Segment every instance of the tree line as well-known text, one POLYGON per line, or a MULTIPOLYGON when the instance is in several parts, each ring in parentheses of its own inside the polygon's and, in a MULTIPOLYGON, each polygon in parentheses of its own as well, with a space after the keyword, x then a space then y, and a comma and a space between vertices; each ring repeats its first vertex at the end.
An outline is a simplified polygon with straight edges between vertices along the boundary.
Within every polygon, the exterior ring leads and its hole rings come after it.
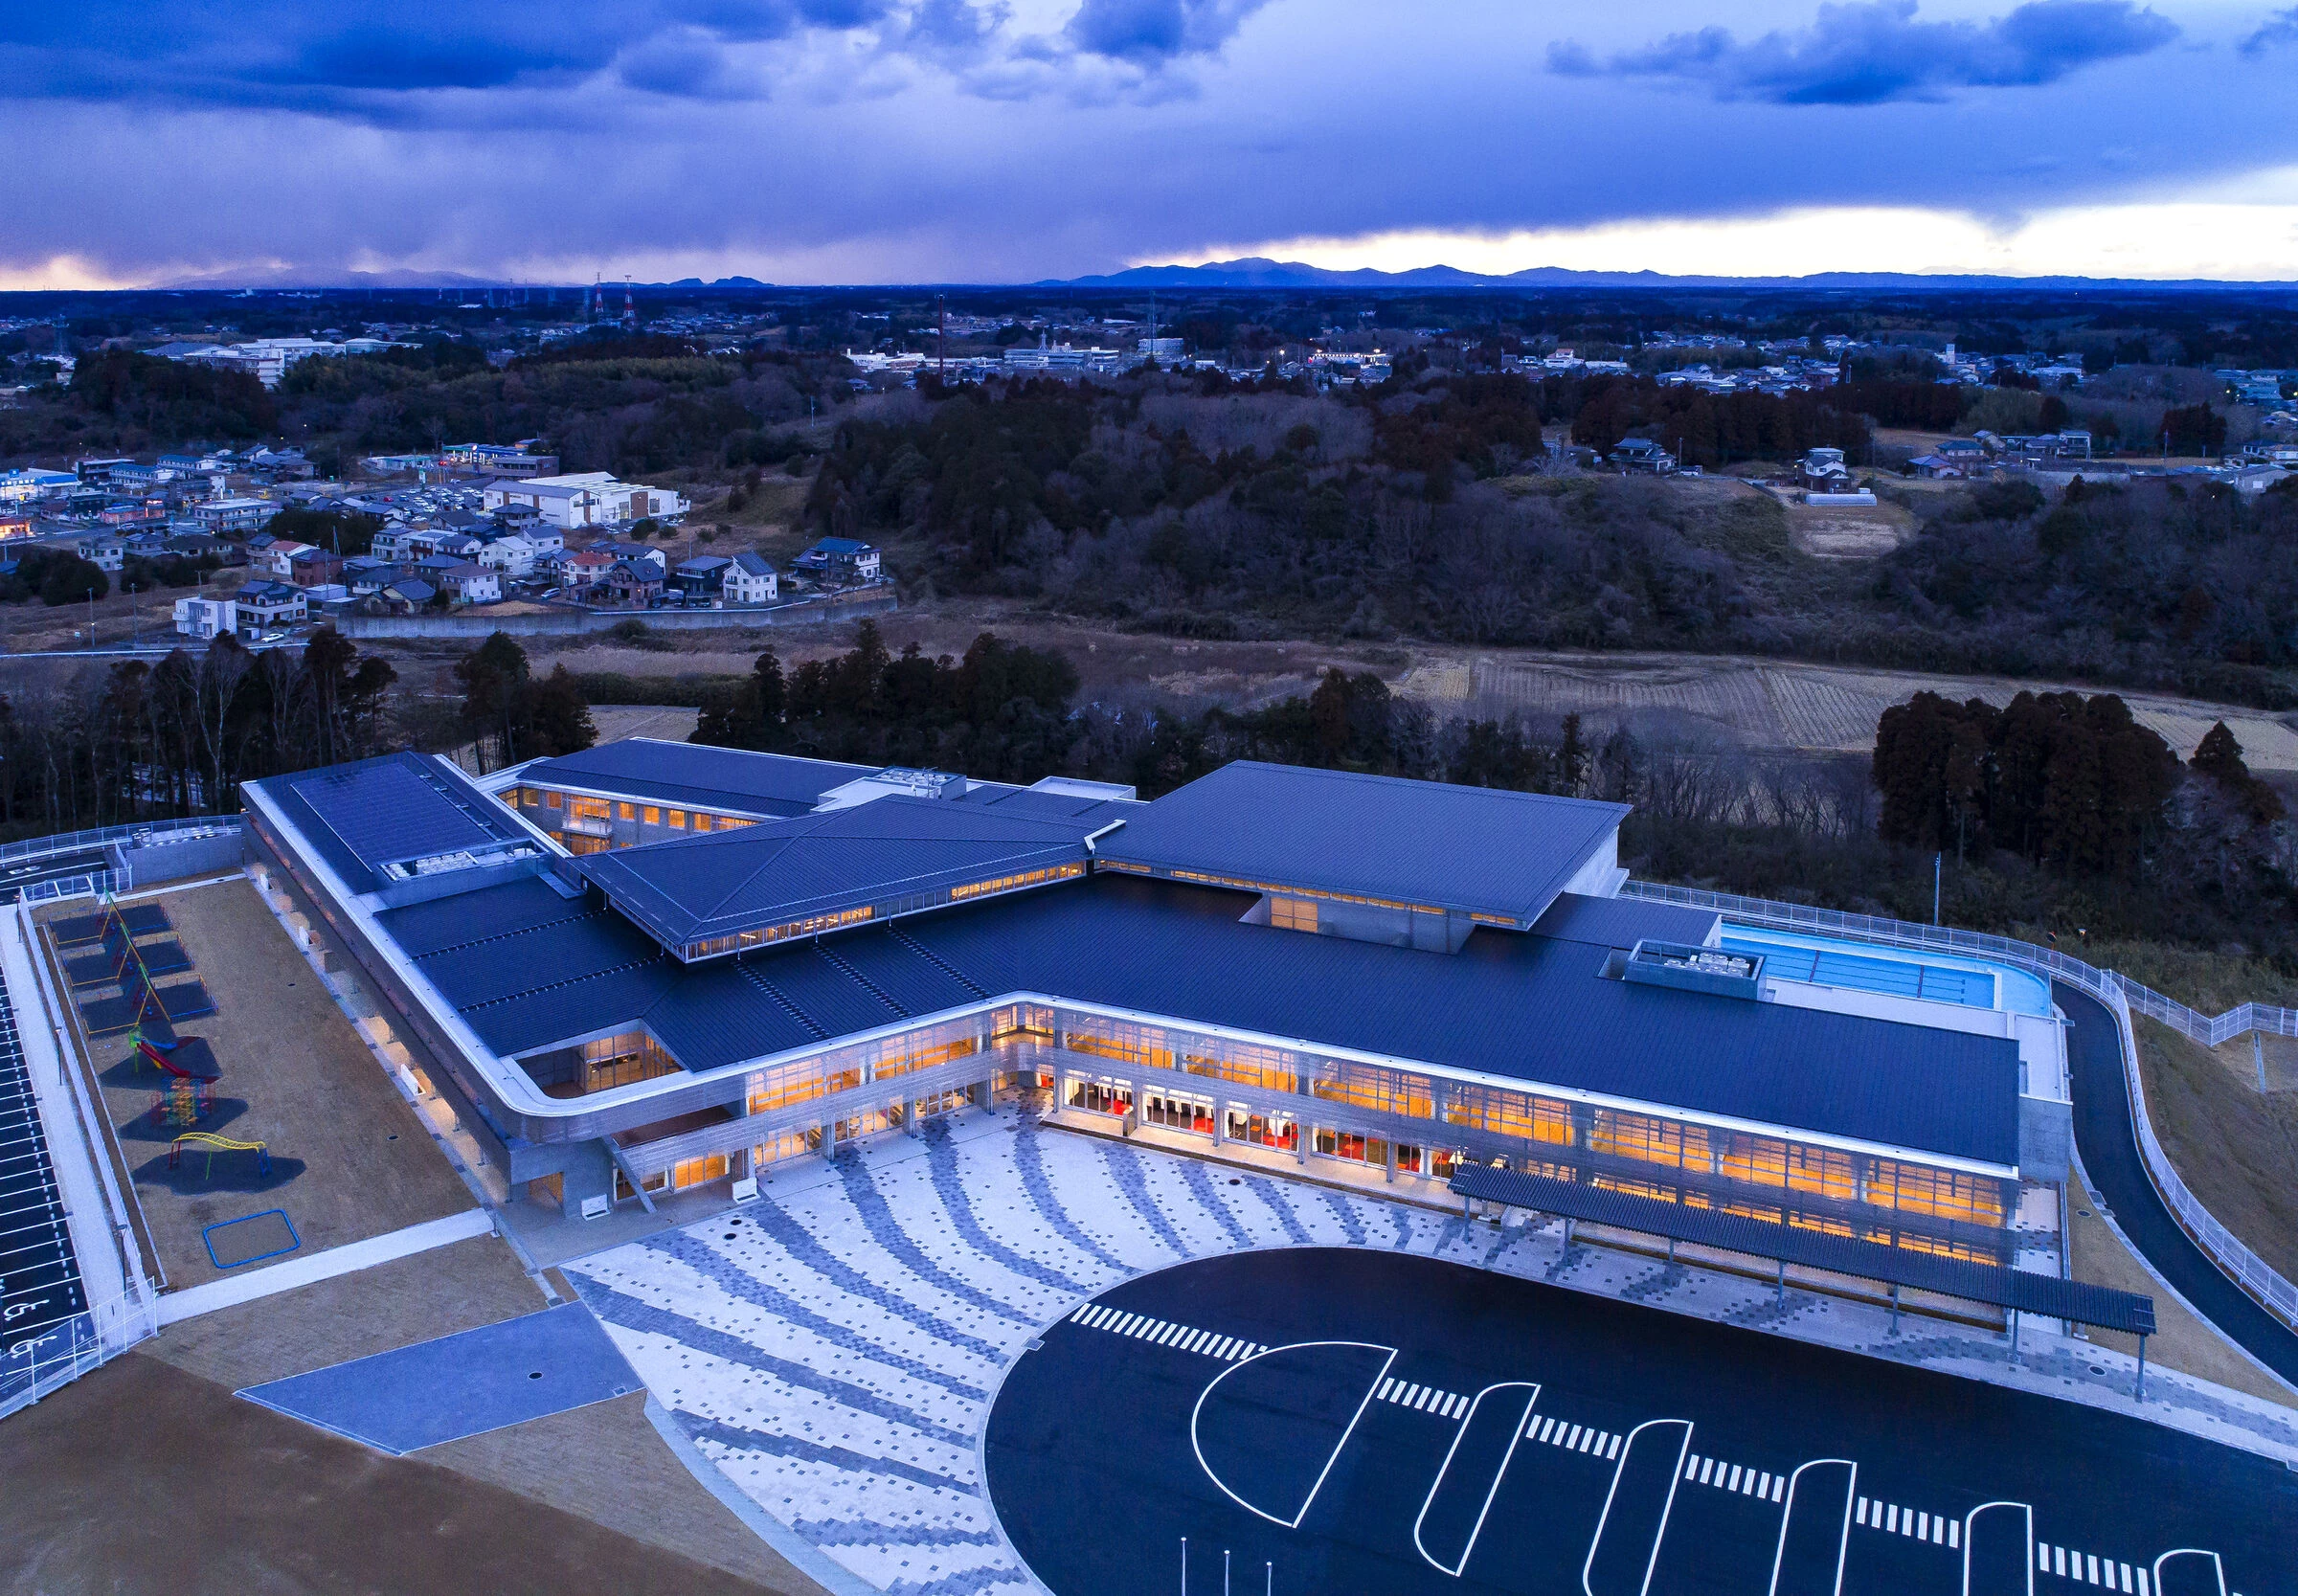
POLYGON ((381 658, 362 654, 330 627, 322 627, 301 651, 250 651, 225 634, 196 656, 179 648, 153 664, 135 659, 111 665, 91 693, 13 693, 0 700, 0 828, 13 835, 39 835, 156 819, 237 812, 240 782, 373 755, 391 746, 396 734, 385 702, 396 672, 381 658))

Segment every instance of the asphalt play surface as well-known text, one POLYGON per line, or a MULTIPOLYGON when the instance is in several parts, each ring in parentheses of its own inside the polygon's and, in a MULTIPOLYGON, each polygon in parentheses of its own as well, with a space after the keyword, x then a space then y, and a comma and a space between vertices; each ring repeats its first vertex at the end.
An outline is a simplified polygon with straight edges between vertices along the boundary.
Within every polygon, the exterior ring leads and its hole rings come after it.
POLYGON ((1285 1248, 1194 1261, 1124 1283, 1051 1329, 1019 1360, 997 1397, 984 1440, 988 1485, 1005 1533, 1054 1596, 1171 1596, 1186 1578, 1199 1596, 1531 1593, 1581 1596, 1957 1596, 2111 1589, 2163 1596, 2298 1596, 2298 1475, 2280 1464, 2122 1416, 1431 1259, 1340 1248, 1285 1248))

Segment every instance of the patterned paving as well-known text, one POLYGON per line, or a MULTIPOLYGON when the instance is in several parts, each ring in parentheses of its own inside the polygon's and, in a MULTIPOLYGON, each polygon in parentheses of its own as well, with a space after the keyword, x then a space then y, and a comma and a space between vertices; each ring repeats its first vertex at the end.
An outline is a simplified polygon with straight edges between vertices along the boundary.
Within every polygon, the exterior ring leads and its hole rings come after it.
POLYGON ((980 1488, 977 1443, 1001 1371, 1038 1331, 1125 1278, 1190 1257, 1288 1243, 1393 1247, 1483 1263, 1494 1236, 1436 1214, 1122 1145, 976 1118, 958 1135, 932 1134, 925 1144, 893 1137, 839 1165, 834 1179, 759 1201, 730 1216, 597 1254, 568 1269, 579 1292, 656 1396, 707 1455, 759 1506, 867 1584, 897 1596, 964 1596, 1038 1588, 1003 1544, 980 1488))

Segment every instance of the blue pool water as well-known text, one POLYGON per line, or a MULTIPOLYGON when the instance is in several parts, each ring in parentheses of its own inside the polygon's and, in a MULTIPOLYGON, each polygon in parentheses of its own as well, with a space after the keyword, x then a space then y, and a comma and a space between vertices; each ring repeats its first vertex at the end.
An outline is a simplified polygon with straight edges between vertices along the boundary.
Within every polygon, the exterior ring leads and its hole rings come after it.
POLYGON ((1883 994, 2046 1016, 2051 1012, 2047 986, 2040 979, 2014 967, 1936 953, 1903 953, 1878 945, 1726 924, 1722 942, 1726 951, 1764 956, 1769 976, 1883 994))

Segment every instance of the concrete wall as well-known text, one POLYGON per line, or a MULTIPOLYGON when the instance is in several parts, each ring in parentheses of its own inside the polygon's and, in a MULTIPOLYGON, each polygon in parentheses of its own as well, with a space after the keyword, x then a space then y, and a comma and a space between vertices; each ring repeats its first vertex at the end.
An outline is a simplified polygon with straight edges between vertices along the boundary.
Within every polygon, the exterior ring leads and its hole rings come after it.
POLYGON ((650 630, 666 631, 774 628, 850 619, 897 611, 899 598, 890 589, 848 597, 807 600, 763 607, 716 610, 606 611, 568 610, 495 617, 467 614, 392 616, 344 616, 332 622, 341 634, 351 639, 406 638, 483 640, 497 631, 509 635, 578 635, 606 632, 630 619, 642 620, 650 630))
POLYGON ((121 890, 139 888, 160 882, 238 870, 246 857, 244 837, 235 823, 230 830, 218 835, 169 841, 164 832, 145 845, 119 845, 114 847, 121 890))

